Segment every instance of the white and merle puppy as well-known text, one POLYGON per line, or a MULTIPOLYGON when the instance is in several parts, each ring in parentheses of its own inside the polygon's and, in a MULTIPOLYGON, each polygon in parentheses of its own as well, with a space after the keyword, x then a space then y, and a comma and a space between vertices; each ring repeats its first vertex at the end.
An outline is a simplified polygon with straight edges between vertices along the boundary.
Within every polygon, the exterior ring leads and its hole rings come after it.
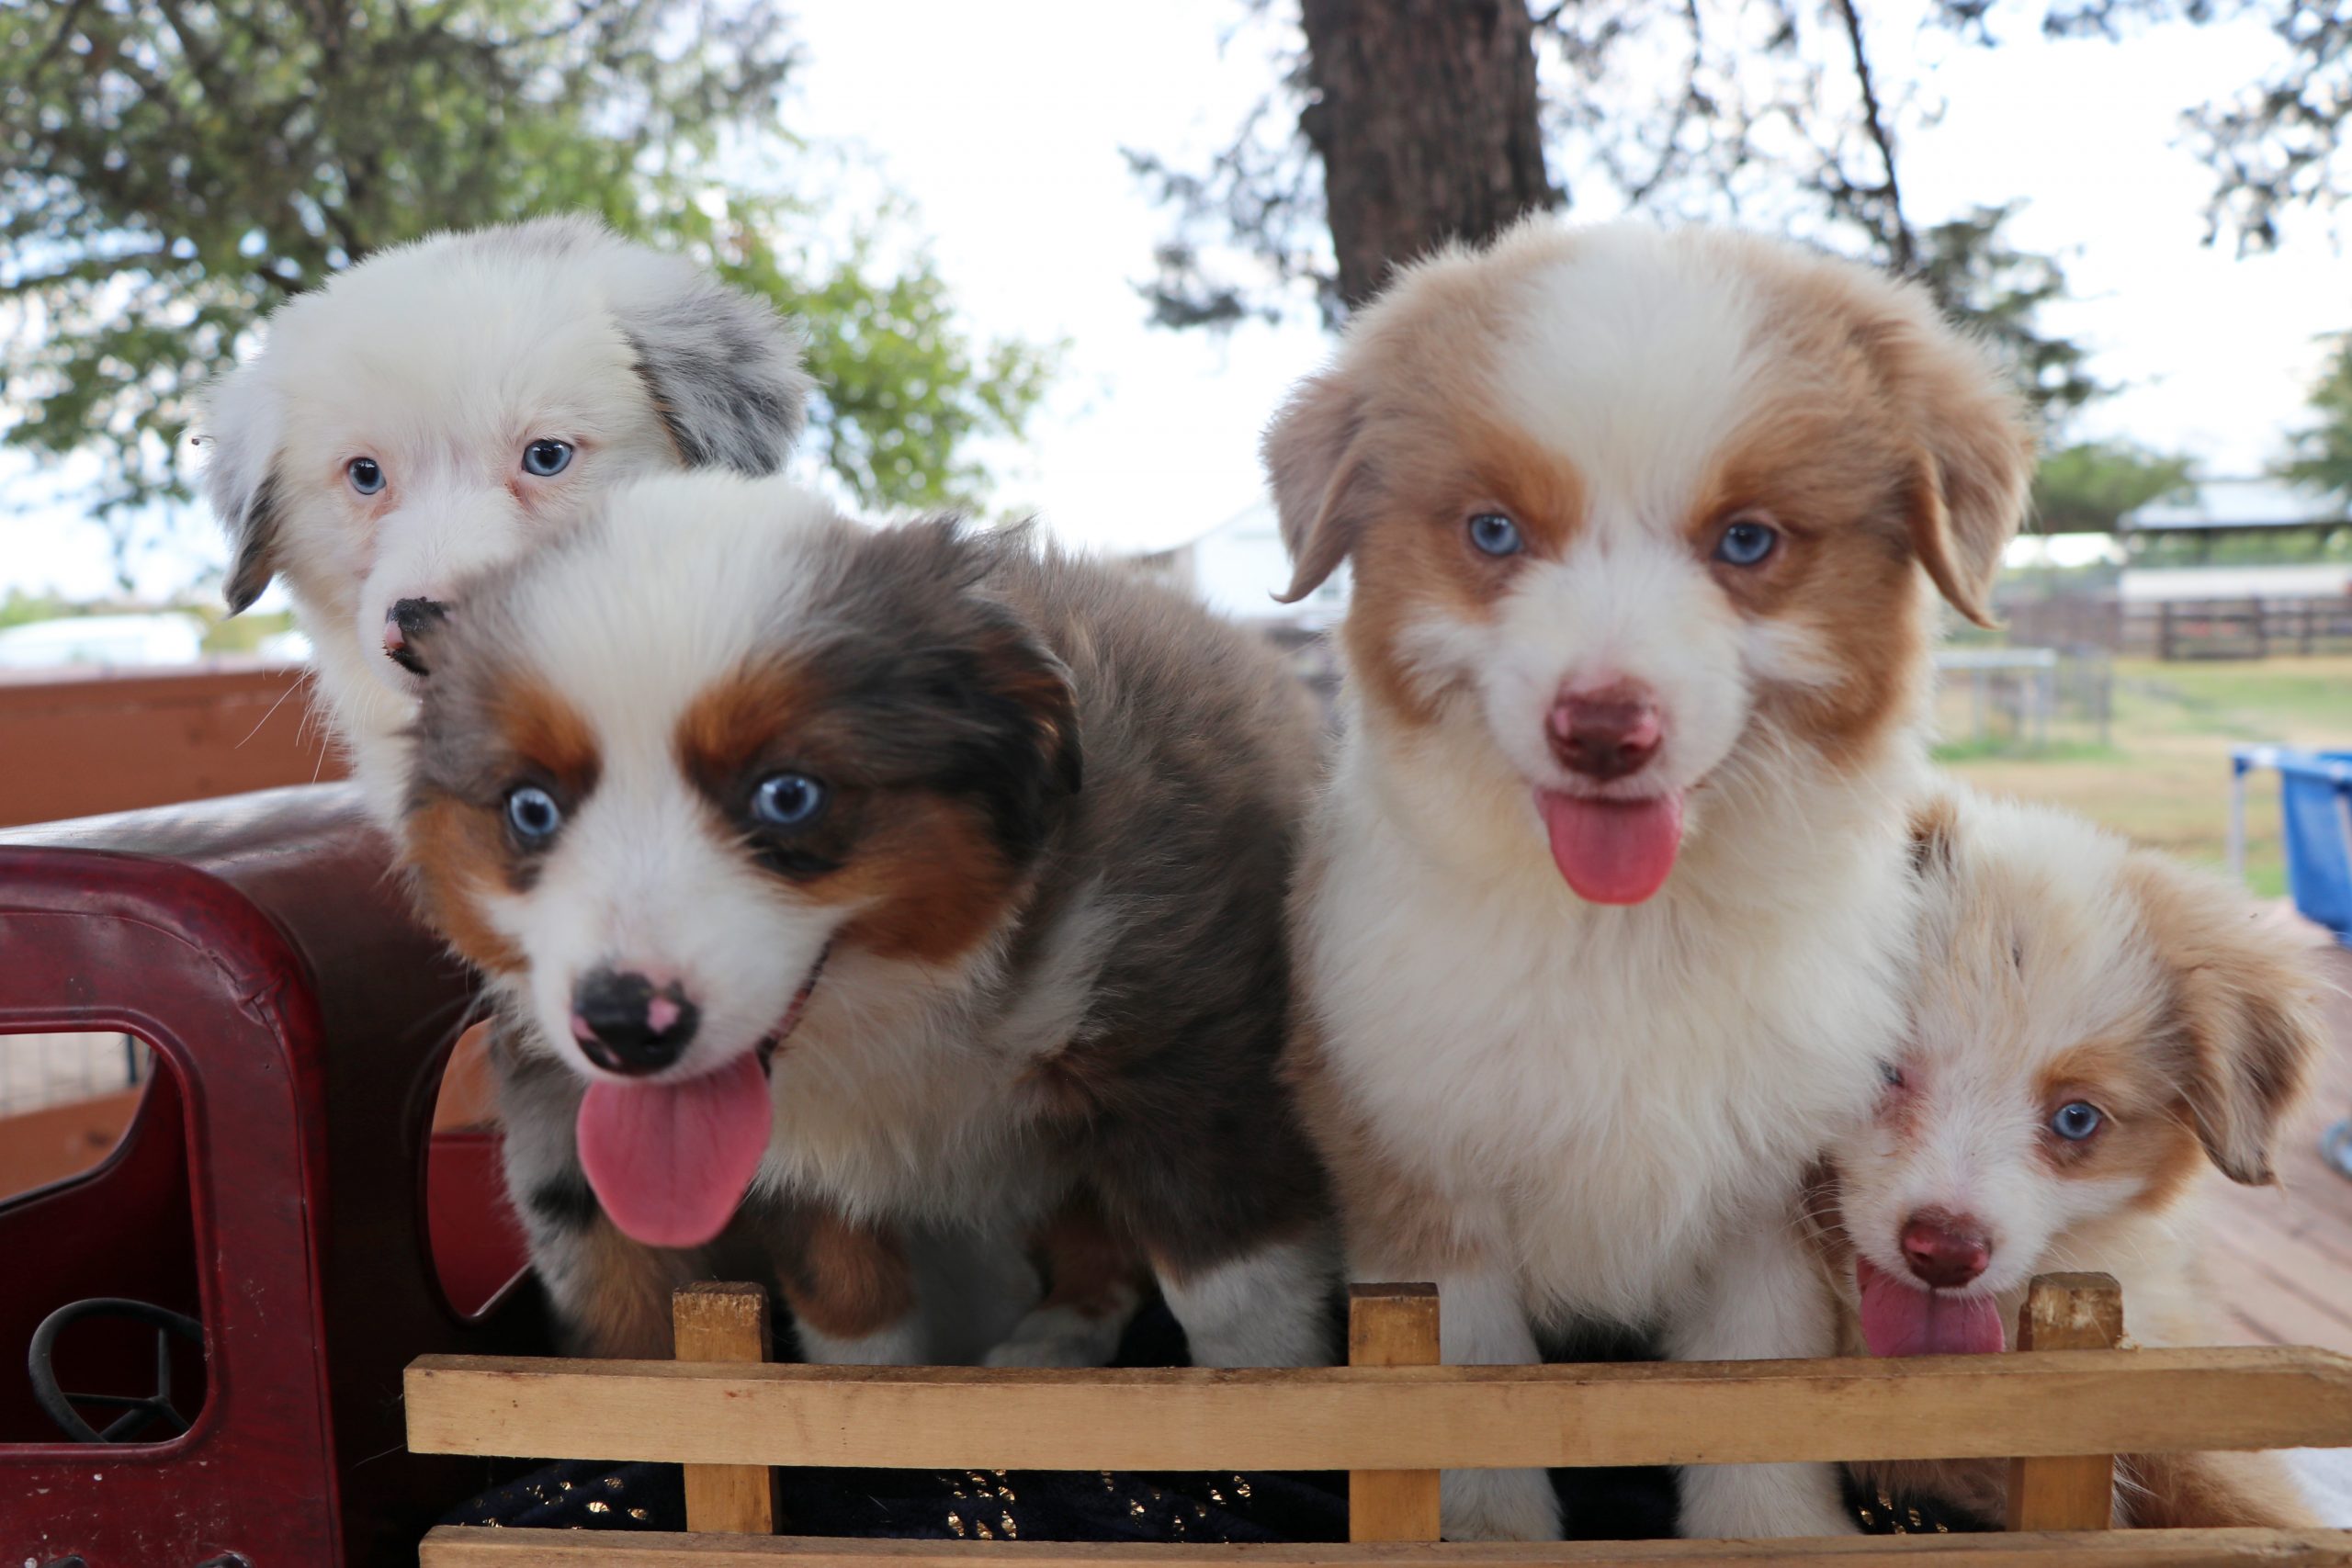
MULTIPOLYGON (((1827 1303, 1797 1213, 1805 1170, 1826 1143, 1869 1111, 1899 1017, 1913 909, 1904 811, 1917 770, 1937 592, 1978 618, 2024 502, 2031 448, 2010 391, 1918 289, 1806 250, 1724 232, 1530 222, 1478 252, 1453 250, 1411 269, 1351 322, 1335 362, 1295 392, 1265 443, 1298 594, 1351 561, 1354 592, 1342 630, 1350 724, 1303 860, 1295 919, 1303 1005, 1292 1064, 1340 1198, 1353 1278, 1437 1280, 1448 1363, 1532 1362, 1547 1328, 1582 1317, 1651 1327, 1676 1359, 1828 1355, 1827 1303)), ((1705 1537, 1850 1532, 1832 1465, 1697 1468, 1681 1476, 1683 1529, 1705 1537)), ((1562 1529, 1546 1477, 1536 1472, 1450 1472, 1442 1494, 1449 1537, 1546 1538, 1562 1529)))
POLYGON ((401 792, 398 737, 413 717, 425 668, 409 644, 414 627, 462 601, 469 579, 569 523, 615 481, 649 470, 713 467, 762 475, 778 468, 802 421, 807 391, 798 333, 763 301, 726 287, 687 260, 620 239, 590 218, 558 218, 434 237, 377 254, 274 312, 261 350, 211 389, 198 429, 210 448, 202 484, 234 547, 225 592, 232 613, 245 608, 282 572, 313 646, 322 707, 380 820, 395 819, 401 792))
POLYGON ((1272 649, 1168 590, 1053 552, 1022 530, 992 536, 944 520, 869 529, 789 484, 688 475, 641 482, 612 496, 597 516, 473 594, 466 614, 422 636, 431 665, 404 826, 407 852, 432 914, 522 1021, 546 1107, 514 1178, 526 1208, 552 1225, 573 1151, 605 1219, 639 1251, 621 1267, 590 1205, 575 1205, 574 1247, 602 1248, 598 1267, 548 1271, 574 1320, 658 1315, 675 1258, 808 1204, 834 1216, 775 1265, 811 1357, 842 1362, 928 1359, 903 1235, 911 1226, 1013 1240, 1076 1224, 1109 1245, 1059 1247, 1049 1295, 992 1358, 1003 1361, 1102 1361, 1136 1301, 1111 1258, 1147 1261, 1201 1365, 1319 1362, 1336 1268, 1317 1168, 1276 1077, 1289 1008, 1283 906, 1319 726, 1272 649))
MULTIPOLYGON (((2302 942, 2258 916, 2234 890, 2060 811, 1951 792, 1922 804, 1913 824, 1924 897, 1906 1032, 1873 1118, 1834 1148, 1815 1208, 1843 1296, 1849 1349, 1878 1355, 1998 1353, 2035 1274, 2086 1269, 2121 1281, 2127 1328, 2139 1344, 2188 1346, 2216 1342, 2200 1256, 2201 1210, 2221 1180, 2267 1185, 2280 1121, 2296 1108, 2325 1042, 2314 999, 2323 985, 2302 942)), ((2317 1523, 2278 1455, 2258 1452, 2125 1456, 2118 1468, 2117 1519, 2153 1528, 2291 1527, 2317 1523)), ((2006 1464, 1957 1462, 1873 1465, 1867 1477, 1880 1486, 1957 1504, 1996 1522, 2005 1512, 2006 1464)))

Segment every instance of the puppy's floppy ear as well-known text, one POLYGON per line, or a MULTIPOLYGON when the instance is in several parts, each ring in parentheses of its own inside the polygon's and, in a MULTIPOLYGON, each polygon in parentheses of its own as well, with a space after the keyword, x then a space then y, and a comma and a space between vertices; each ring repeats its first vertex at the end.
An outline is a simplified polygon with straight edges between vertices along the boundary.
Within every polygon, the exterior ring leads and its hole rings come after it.
POLYGON ((1909 498, 1909 530, 1914 553, 1945 599, 1976 625, 1992 627, 1991 593, 2006 547, 2023 520, 2032 477, 2036 445, 2015 393, 1982 347, 1943 321, 1921 294, 1905 302, 1911 307, 1883 324, 1875 347, 1894 405, 1907 411, 1917 445, 1909 498))
POLYGON ((1073 676, 1065 663, 1017 624, 1009 624, 998 629, 983 645, 983 679, 993 696, 1012 705, 1023 715, 1050 791, 1063 795, 1078 794, 1083 784, 1083 758, 1073 676))
POLYGON ((1300 601, 1322 583, 1351 551, 1367 520, 1376 479, 1356 445, 1363 419, 1361 397, 1352 390, 1343 371, 1334 368, 1310 378, 1291 393, 1261 443, 1283 541, 1295 565, 1294 579, 1278 600, 1285 604, 1300 601))
POLYGON ((779 469, 805 420, 810 379, 803 368, 805 340, 800 329, 766 301, 722 283, 684 258, 646 253, 614 290, 614 314, 636 357, 635 366, 685 467, 721 467, 755 477, 779 469))
POLYGON ((1083 782, 1082 740, 1072 673, 1019 611, 986 582, 991 571, 1035 549, 1030 524, 983 533, 951 516, 880 528, 859 541, 876 569, 869 575, 876 594, 856 615, 857 624, 897 645, 882 662, 894 705, 880 742, 907 750, 904 763, 987 800, 1008 840, 1032 845, 1045 829, 1047 806, 1080 790, 1083 782))
POLYGON ((2182 1086, 2199 1140, 2217 1167, 2236 1182, 2259 1186, 2272 1182, 2271 1153, 2280 1119, 2299 1102, 2325 1043, 2315 998, 2317 979, 2291 935, 2264 925, 2234 891, 2141 851, 2130 862, 2143 916, 2171 981, 2170 1022, 2185 1053, 2182 1086))
POLYGON ((276 389, 266 381, 260 365, 249 363, 227 374, 209 389, 198 425, 198 436, 208 448, 201 481, 204 495, 231 541, 232 554, 223 596, 232 615, 251 606, 276 574, 280 529, 277 459, 283 431, 283 412, 276 389))

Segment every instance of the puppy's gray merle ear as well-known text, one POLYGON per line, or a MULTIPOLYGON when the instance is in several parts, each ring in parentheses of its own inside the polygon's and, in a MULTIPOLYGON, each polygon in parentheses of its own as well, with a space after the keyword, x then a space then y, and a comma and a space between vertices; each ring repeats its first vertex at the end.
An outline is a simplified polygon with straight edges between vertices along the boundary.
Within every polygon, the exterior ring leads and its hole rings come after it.
POLYGON ((260 595, 277 570, 281 502, 277 468, 283 420, 278 396, 257 364, 246 364, 220 379, 208 393, 196 433, 207 450, 200 484, 206 499, 232 542, 232 557, 224 586, 224 597, 232 615, 246 610, 260 595))
POLYGON ((1267 431, 1261 448, 1276 505, 1281 534, 1295 566, 1294 579, 1278 601, 1295 604, 1322 584, 1352 550, 1374 503, 1377 478, 1356 446, 1363 422, 1361 400, 1340 370, 1333 368, 1308 378, 1293 392, 1267 431))
POLYGON ((2237 1183, 2265 1186, 2275 1179, 2270 1158, 2281 1119, 2299 1103, 2326 1043, 2315 1000, 2319 982, 2294 936, 2260 921, 2235 891, 2143 852, 2132 856, 2132 871, 2147 930, 2154 941, 2173 987, 2168 1009, 2175 1043, 2180 1050, 2182 1089, 2200 1142, 2218 1168, 2237 1183))
POLYGON ((635 355, 635 367, 686 468, 727 468, 750 476, 776 472, 804 423, 810 380, 803 367, 805 339, 798 328, 766 301, 723 284, 684 258, 646 253, 644 261, 615 291, 614 314, 635 355))

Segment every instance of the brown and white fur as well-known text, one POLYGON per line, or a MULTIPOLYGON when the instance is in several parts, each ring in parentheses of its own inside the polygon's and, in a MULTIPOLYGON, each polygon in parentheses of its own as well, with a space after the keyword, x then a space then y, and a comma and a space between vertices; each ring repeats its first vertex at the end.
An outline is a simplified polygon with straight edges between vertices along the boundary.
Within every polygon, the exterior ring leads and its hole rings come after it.
MULTIPOLYGON (((598 516, 473 593, 465 615, 426 633, 431 665, 403 831, 426 905, 519 1021, 544 1141, 514 1178, 543 1227, 571 1214, 577 1247, 615 1244, 582 1192, 530 1197, 533 1180, 577 1180, 568 1118, 594 1080, 621 1081, 582 1043, 582 984, 600 970, 647 976, 698 1020, 673 1061, 639 1080, 673 1089, 768 1049, 774 1129, 725 1247, 777 1205, 826 1211, 827 1315, 813 1315, 785 1278, 811 1358, 842 1362, 931 1359, 902 1237, 909 1225, 1018 1240, 1042 1225, 1063 1233, 1055 1258, 1082 1262, 989 1359, 1045 1363, 1104 1360, 1133 1303, 1120 1258, 1147 1261, 1201 1365, 1320 1362, 1338 1264, 1318 1170, 1276 1075, 1290 1006, 1282 912, 1319 736, 1312 708, 1271 649, 1170 591, 1046 548, 1023 529, 994 536, 945 520, 869 529, 789 484, 686 476, 643 481, 611 497, 598 516), (763 783, 787 774, 822 782, 824 806, 802 827, 763 825, 763 783), (503 813, 526 784, 558 802, 562 825, 540 845, 521 842, 503 813)), ((659 1312, 662 1253, 639 1247, 640 1269, 549 1269, 572 1318, 628 1318, 659 1312)))
MULTIPOLYGON (((1868 1112, 1899 1017, 1899 984, 1916 897, 1905 870, 1904 807, 1923 758, 1918 725, 1936 607, 1931 586, 1977 617, 2023 502, 2030 449, 2010 393, 1919 290, 1804 250, 1726 233, 1528 223, 1481 252, 1452 250, 1412 268, 1351 321, 1335 362, 1295 392, 1265 443, 1298 594, 1349 561, 1347 736, 1306 852, 1295 917, 1304 999, 1293 1067, 1341 1202, 1351 1279, 1436 1280, 1448 1363, 1531 1362, 1551 1325, 1587 1316, 1652 1327, 1677 1359, 1828 1354, 1827 1307, 1796 1215, 1804 1171, 1829 1139, 1868 1112), (1625 908, 1580 900, 1549 852, 1538 791, 1589 801, 1681 798, 1680 850, 1662 887, 1625 908), (1771 555, 1746 569, 1713 559, 1736 523, 1774 531, 1771 555), (1616 725, 1617 756, 1600 767, 1576 728, 1595 711, 1616 725), (1523 547, 1498 557, 1473 536, 1504 517, 1523 547)), ((1832 1466, 1700 1468, 1682 1476, 1684 1530, 1703 1537, 1849 1532, 1832 1466)), ((1443 1527, 1452 1538, 1551 1538, 1563 1523, 1542 1472, 1448 1472, 1443 1527)))
POLYGON ((375 814, 388 828, 399 814, 401 730, 413 719, 422 672, 397 661, 409 623, 461 603, 469 580, 571 522, 606 488, 639 472, 709 466, 762 475, 777 469, 802 422, 807 391, 798 332, 763 302, 725 286, 690 261, 623 240, 589 218, 557 218, 433 237, 376 254, 275 311, 259 351, 211 389, 198 429, 209 449, 202 484, 235 552, 224 590, 232 613, 249 607, 276 574, 286 577, 302 629, 311 637, 321 706, 375 814))
MULTIPOLYGON (((2302 1091, 2323 1040, 2312 1000, 2319 982, 2292 935, 2263 920, 2235 891, 2057 810, 1951 793, 1922 806, 1917 819, 1917 857, 1925 894, 1905 1037, 1874 1118, 1832 1151, 1821 1212, 1846 1306, 1846 1348, 1866 1354, 1853 1300, 1857 1253, 1894 1290, 1997 1303, 1996 1325, 2013 1324, 2030 1279, 2053 1270, 2103 1270, 2120 1280, 2128 1334, 2143 1346, 2215 1343, 2199 1253, 2202 1200, 2217 1181, 2271 1182, 2274 1134, 2302 1091)), ((2117 1520, 2140 1527, 2298 1526, 2316 1522, 2275 1455, 2236 1453, 2127 1457, 2119 1467, 2117 1520)), ((2005 1466, 1954 1462, 1871 1467, 1872 1484, 1936 1497, 1997 1521, 2004 1512, 2005 1466)))

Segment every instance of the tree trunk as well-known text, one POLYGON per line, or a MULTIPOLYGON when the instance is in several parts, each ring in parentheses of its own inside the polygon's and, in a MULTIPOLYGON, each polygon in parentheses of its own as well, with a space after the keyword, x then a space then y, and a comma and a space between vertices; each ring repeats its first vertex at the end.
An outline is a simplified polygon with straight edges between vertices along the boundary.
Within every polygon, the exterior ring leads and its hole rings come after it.
POLYGON ((1542 141, 1532 19, 1525 0, 1301 0, 1311 98, 1300 123, 1323 163, 1326 201, 1342 301, 1351 310, 1374 296, 1396 265, 1427 254, 1450 239, 1482 242, 1529 211, 1561 205, 1566 196, 1548 180, 1542 141))

